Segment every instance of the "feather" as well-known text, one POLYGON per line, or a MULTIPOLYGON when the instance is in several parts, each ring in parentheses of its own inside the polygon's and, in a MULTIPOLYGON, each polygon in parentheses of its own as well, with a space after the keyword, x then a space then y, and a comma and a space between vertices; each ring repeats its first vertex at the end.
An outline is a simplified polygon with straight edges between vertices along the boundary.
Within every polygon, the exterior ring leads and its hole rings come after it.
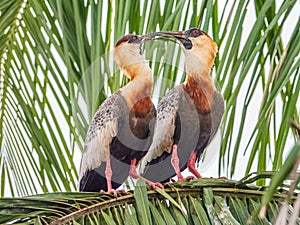
POLYGON ((100 166, 102 162, 107 161, 110 155, 110 144, 113 138, 117 136, 118 130, 118 121, 121 116, 121 112, 122 112, 116 103, 119 97, 121 97, 120 92, 117 92, 111 96, 104 101, 97 111, 92 120, 88 131, 86 137, 84 148, 82 155, 81 164, 79 174, 79 180, 81 179, 85 172, 96 168, 100 166))
POLYGON ((180 160, 180 167, 181 171, 187 167, 187 163, 193 151, 197 153, 196 159, 199 161, 203 152, 212 140, 216 133, 220 124, 224 110, 224 102, 222 96, 216 90, 213 95, 212 105, 209 111, 197 108, 193 100, 185 90, 182 84, 172 89, 161 101, 158 106, 157 113, 158 111, 156 126, 152 144, 148 152, 141 162, 140 173, 147 179, 158 182, 164 182, 168 181, 168 178, 173 177, 175 173, 171 163, 171 155, 173 144, 178 144, 178 153, 180 160), (161 168, 163 168, 163 173, 161 173, 161 168))
POLYGON ((224 105, 224 101, 222 95, 218 92, 216 91, 214 95, 214 100, 211 111, 211 133, 210 138, 208 144, 210 144, 212 140, 213 140, 220 125, 224 112, 225 107, 224 105))
POLYGON ((143 172, 147 163, 160 156, 165 152, 170 153, 174 142, 173 138, 175 130, 175 125, 180 95, 178 91, 179 87, 178 87, 169 91, 169 92, 160 102, 158 106, 157 113, 157 119, 156 124, 154 130, 154 134, 153 138, 152 143, 146 155, 141 162, 140 173, 144 173, 143 172))
POLYGON ((129 174, 129 166, 135 167, 137 162, 144 156, 152 140, 152 136, 148 136, 154 132, 149 130, 152 127, 151 122, 156 116, 156 111, 150 98, 152 86, 152 75, 151 70, 142 54, 140 54, 140 44, 143 37, 131 34, 123 37, 118 41, 114 49, 115 60, 124 74, 130 79, 130 82, 102 103, 92 120, 87 135, 83 151, 79 175, 79 191, 98 191, 102 190, 112 192, 116 195, 116 189, 125 181, 129 174))

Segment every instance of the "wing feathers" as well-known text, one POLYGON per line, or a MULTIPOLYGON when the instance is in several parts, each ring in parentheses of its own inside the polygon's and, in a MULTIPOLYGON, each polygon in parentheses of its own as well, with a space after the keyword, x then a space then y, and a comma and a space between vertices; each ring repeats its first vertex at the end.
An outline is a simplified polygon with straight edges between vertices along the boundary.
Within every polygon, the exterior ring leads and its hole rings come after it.
POLYGON ((102 103, 92 120, 91 124, 87 133, 83 151, 82 156, 79 174, 79 181, 86 171, 99 167, 101 163, 108 160, 110 156, 110 144, 113 138, 117 136, 118 130, 118 120, 120 116, 121 111, 119 107, 123 107, 116 104, 118 96, 121 96, 117 93, 116 93, 102 103))
POLYGON ((175 130, 175 125, 178 107, 179 106, 180 90, 177 89, 180 87, 176 87, 169 92, 160 102, 158 106, 157 113, 157 118, 153 140, 151 145, 141 164, 140 173, 144 173, 143 172, 147 164, 147 163, 158 157, 162 155, 164 151, 171 152, 173 143, 174 142, 173 138, 175 130))
POLYGON ((211 119, 212 123, 211 128, 211 133, 209 143, 213 140, 220 125, 224 112, 224 101, 222 96, 219 92, 215 92, 214 101, 214 103, 211 110, 211 114, 212 118, 211 119))

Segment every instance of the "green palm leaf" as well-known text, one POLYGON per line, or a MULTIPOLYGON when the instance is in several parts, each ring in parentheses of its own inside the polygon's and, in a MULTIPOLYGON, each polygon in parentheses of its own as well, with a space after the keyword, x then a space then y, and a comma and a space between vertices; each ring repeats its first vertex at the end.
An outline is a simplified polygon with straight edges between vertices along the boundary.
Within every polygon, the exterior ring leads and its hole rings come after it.
MULTIPOLYGON (((17 224, 22 222, 29 224, 42 223, 53 224, 64 224, 68 223, 81 224, 140 224, 144 222, 152 224, 244 224, 252 220, 253 224, 266 224, 270 222, 274 222, 278 215, 278 206, 283 195, 278 192, 275 196, 274 200, 268 203, 269 211, 266 218, 261 219, 257 215, 262 196, 264 192, 260 187, 244 185, 242 188, 241 183, 223 180, 205 178, 200 180, 188 181, 185 186, 176 182, 164 191, 170 197, 167 198, 159 192, 153 191, 147 191, 145 186, 139 186, 134 192, 122 193, 116 198, 112 195, 96 193, 63 193, 47 194, 28 197, 0 200, 0 223, 13 223, 17 224), (170 199, 180 205, 182 203, 188 211, 180 210, 168 199, 170 199)), ((293 210, 293 204, 289 207, 293 210)))

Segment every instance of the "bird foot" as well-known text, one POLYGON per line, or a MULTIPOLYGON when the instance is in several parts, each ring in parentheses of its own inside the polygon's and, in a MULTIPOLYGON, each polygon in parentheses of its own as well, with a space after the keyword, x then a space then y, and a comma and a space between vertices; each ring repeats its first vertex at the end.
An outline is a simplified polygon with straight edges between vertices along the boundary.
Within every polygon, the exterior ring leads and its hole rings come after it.
POLYGON ((184 179, 188 181, 195 179, 197 177, 192 176, 188 176, 184 179))
POLYGON ((129 174, 132 178, 136 179, 140 179, 139 178, 145 181, 151 188, 151 189, 155 189, 156 187, 160 187, 158 188, 164 189, 164 187, 161 183, 157 182, 154 182, 150 181, 143 177, 138 174, 137 175, 136 168, 136 159, 134 158, 131 162, 131 164, 129 174))
POLYGON ((179 177, 177 181, 174 181, 176 180, 172 178, 171 180, 172 182, 176 182, 189 181, 195 179, 195 177, 193 176, 187 176, 186 178, 182 177, 179 177))
POLYGON ((187 166, 190 172, 197 178, 201 178, 201 177, 200 173, 196 170, 195 166, 196 156, 197 158, 197 153, 195 152, 193 152, 188 162, 187 166))
POLYGON ((227 177, 223 176, 219 177, 218 179, 224 180, 228 180, 227 177))
POLYGON ((157 182, 147 182, 151 189, 155 189, 157 187, 163 190, 164 190, 164 187, 161 183, 157 182))
MULTIPOLYGON (((108 190, 107 192, 103 190, 100 191, 100 193, 105 194, 113 194, 117 199, 118 195, 117 197, 118 192, 122 192, 122 190, 118 190, 118 191, 114 189, 110 189, 112 190, 108 190)), ((124 189, 123 191, 125 192, 124 189)))

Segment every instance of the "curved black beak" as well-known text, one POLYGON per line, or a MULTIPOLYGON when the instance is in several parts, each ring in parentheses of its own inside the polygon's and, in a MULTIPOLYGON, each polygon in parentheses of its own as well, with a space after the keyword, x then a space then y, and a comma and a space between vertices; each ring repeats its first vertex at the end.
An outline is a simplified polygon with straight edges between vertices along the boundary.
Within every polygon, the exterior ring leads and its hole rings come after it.
POLYGON ((188 39, 188 35, 184 32, 180 31, 163 31, 161 32, 157 32, 149 33, 145 35, 143 35, 144 37, 144 41, 151 40, 171 40, 175 38, 176 40, 180 41, 185 48, 186 49, 191 49, 192 47, 192 42, 188 39))
POLYGON ((184 32, 180 31, 164 31, 160 32, 155 32, 149 33, 145 35, 142 36, 145 36, 145 40, 161 39, 161 37, 164 38, 170 38, 183 39, 181 38, 186 39, 187 37, 187 36, 184 32))

